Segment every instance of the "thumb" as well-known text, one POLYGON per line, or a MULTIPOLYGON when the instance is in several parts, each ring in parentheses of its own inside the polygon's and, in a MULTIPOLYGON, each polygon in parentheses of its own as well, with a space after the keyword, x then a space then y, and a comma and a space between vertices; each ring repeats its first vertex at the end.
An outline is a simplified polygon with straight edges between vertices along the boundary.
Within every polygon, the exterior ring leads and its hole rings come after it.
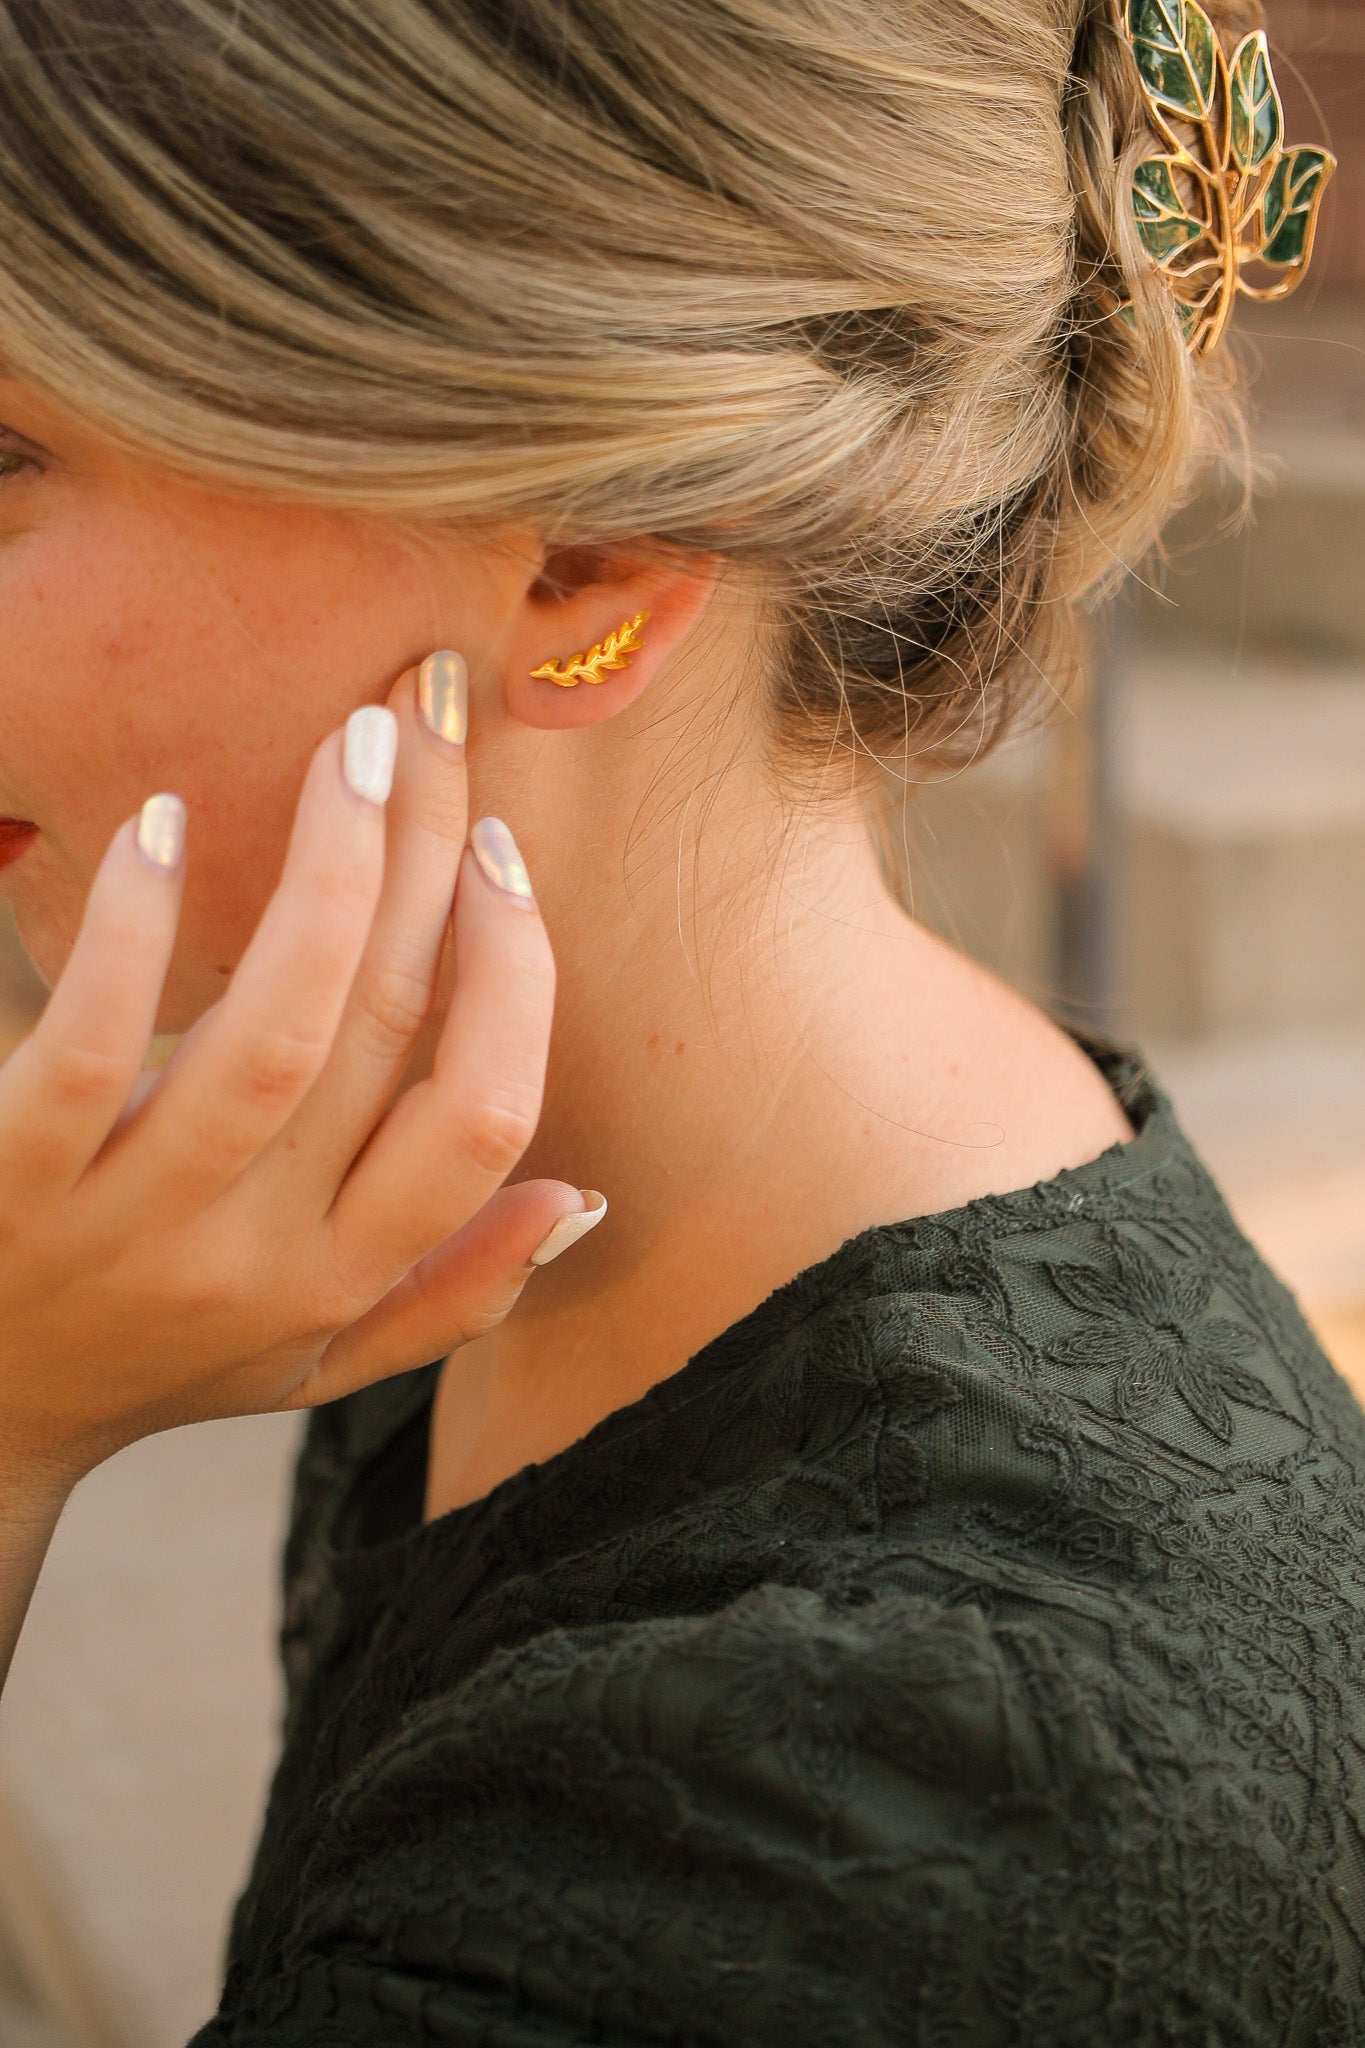
POLYGON ((449 1354, 495 1327, 510 1312, 531 1274, 594 1228, 606 1213, 606 1198, 593 1190, 579 1190, 562 1182, 541 1180, 499 1189, 468 1223, 423 1258, 366 1314, 330 1341, 299 1397, 302 1405, 316 1405, 449 1354))

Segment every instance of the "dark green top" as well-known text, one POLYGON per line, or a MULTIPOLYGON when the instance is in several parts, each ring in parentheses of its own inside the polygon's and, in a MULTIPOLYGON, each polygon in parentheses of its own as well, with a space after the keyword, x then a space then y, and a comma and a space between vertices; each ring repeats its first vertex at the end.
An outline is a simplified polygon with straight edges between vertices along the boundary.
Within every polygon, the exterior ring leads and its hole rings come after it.
POLYGON ((1196 2044, 1201 2048, 1332 2048, 1365 2041, 1365 1417, 1225 1208, 1162 1098, 1132 1062, 1099 1055, 1139 1135, 1035 1188, 862 1233, 778 1290, 669 1378, 566 1450, 425 1527, 419 1519, 434 1368, 339 1403, 311 1420, 287 1557, 285 1745, 254 1874, 236 1918, 224 2003, 195 2048, 550 2048, 550 2044, 671 2044, 671 2048, 1196 2044))

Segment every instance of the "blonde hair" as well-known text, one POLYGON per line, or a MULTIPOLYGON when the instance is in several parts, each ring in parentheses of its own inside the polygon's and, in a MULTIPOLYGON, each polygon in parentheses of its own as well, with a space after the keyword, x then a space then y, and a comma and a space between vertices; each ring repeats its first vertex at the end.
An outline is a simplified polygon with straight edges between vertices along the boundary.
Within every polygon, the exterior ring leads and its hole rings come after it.
POLYGON ((1090 586, 1146 547, 1228 419, 1225 382, 1195 373, 1127 215, 1127 166, 1147 148, 1127 55, 1103 0, 317 0, 0 0, 0 351, 13 369, 138 445, 230 484, 421 519, 533 517, 552 538, 588 544, 646 535, 762 568, 785 631, 771 696, 776 740, 794 763, 844 742, 880 761, 977 751, 997 733, 1029 677, 1061 671, 1075 607, 1090 586))

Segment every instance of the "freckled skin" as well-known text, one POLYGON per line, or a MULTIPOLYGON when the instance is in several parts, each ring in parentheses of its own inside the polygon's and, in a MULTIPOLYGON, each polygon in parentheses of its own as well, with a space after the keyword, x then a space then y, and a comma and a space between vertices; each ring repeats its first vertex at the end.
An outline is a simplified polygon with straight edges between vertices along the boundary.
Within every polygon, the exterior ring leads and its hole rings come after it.
POLYGON ((125 454, 18 386, 0 388, 0 655, 0 814, 34 820, 42 838, 0 876, 42 972, 53 979, 65 960, 93 875, 115 829, 158 789, 184 796, 190 829, 186 906, 160 1027, 180 1028, 220 995, 274 885, 310 751, 360 703, 383 701, 399 676, 436 647, 456 647, 470 664, 469 815, 505 818, 532 874, 556 960, 555 1021, 543 1108, 515 1175, 604 1189, 612 1219, 587 1248, 547 1269, 493 1334, 497 1391, 474 1437, 457 1414, 434 1464, 431 1499, 451 1506, 566 1444, 670 1371, 783 1281, 867 1225, 1034 1183, 1129 1135, 1120 1107, 1092 1064, 1046 1020, 912 923, 891 898, 856 807, 816 811, 787 851, 800 896, 786 896, 764 869, 772 841, 772 775, 759 720, 735 749, 702 829, 688 818, 693 735, 756 684, 757 595, 717 582, 714 560, 677 567, 617 550, 571 562, 527 527, 439 533, 209 489, 125 454), (530 678, 547 656, 587 645, 640 608, 651 616, 642 655, 594 690, 561 690, 530 678), (13 458, 13 433, 42 445, 35 475, 13 458), (746 972, 718 967, 740 934, 746 972), (753 877, 753 900, 732 895, 735 873, 753 877))
POLYGON ((16 472, 0 480, 0 813, 33 819, 43 836, 2 878, 26 943, 45 979, 56 978, 73 940, 90 881, 113 832, 155 790, 176 790, 188 804, 190 859, 181 937, 160 1020, 165 1029, 187 1022, 221 994, 278 875, 298 791, 311 750, 361 702, 382 701, 401 672, 439 643, 477 653, 478 621, 496 610, 485 553, 443 536, 439 552, 377 521, 215 491, 120 455, 18 386, 0 381, 0 422, 41 446, 43 473, 16 472))

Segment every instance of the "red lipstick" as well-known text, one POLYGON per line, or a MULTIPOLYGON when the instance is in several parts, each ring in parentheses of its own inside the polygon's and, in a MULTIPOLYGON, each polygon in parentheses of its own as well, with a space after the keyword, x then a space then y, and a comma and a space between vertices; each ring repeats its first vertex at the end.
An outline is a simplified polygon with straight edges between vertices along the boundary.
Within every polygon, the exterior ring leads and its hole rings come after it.
POLYGON ((39 832, 37 826, 30 821, 0 816, 0 868, 10 865, 26 852, 39 832))

